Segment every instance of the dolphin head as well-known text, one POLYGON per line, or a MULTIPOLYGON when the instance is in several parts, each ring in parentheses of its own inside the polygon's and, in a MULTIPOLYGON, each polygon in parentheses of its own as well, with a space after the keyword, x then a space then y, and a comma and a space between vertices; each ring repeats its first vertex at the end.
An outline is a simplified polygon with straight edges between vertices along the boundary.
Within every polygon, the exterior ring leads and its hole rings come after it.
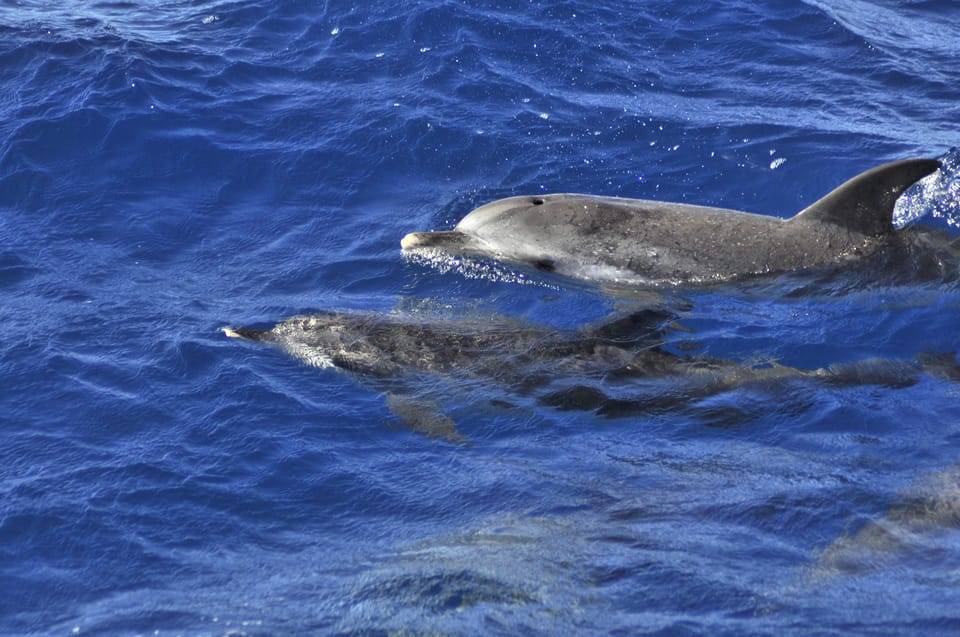
MULTIPOLYGON (((629 274, 611 260, 611 246, 620 243, 627 224, 643 223, 649 214, 639 215, 627 206, 628 201, 614 197, 603 197, 566 193, 519 196, 502 199, 478 207, 461 220, 453 230, 441 232, 416 232, 405 236, 400 245, 404 251, 435 249, 456 255, 479 255, 534 268, 538 270, 589 279, 618 279, 629 274)), ((630 243, 629 249, 636 252, 637 246, 630 243)))
POLYGON ((452 231, 414 232, 407 235, 401 241, 401 250, 408 251, 427 249, 434 249, 457 255, 494 255, 498 257, 519 260, 521 250, 515 235, 511 241, 509 233, 502 231, 505 225, 516 227, 517 221, 531 215, 534 209, 542 206, 547 202, 545 197, 517 196, 498 200, 476 208, 461 220, 452 231))
POLYGON ((376 338, 371 338, 371 327, 367 325, 373 319, 363 315, 333 312, 321 312, 306 316, 296 316, 286 320, 274 327, 271 339, 292 355, 312 365, 319 367, 338 367, 366 373, 377 373, 383 365, 384 351, 378 344, 376 338))
POLYGON ((476 208, 460 221, 452 231, 416 232, 406 235, 401 242, 402 251, 409 252, 426 249, 439 250, 452 255, 485 256, 532 267, 544 271, 554 271, 570 252, 576 237, 566 232, 566 223, 558 223, 558 214, 562 216, 564 207, 574 195, 551 194, 547 195, 519 196, 501 199, 476 208))

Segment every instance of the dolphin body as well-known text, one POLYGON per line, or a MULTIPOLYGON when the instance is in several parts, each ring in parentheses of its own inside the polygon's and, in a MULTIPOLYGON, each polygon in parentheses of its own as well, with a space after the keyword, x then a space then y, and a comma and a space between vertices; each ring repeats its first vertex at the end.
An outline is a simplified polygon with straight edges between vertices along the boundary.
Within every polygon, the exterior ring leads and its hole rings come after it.
POLYGON ((435 378, 457 378, 506 388, 514 396, 535 395, 537 402, 562 410, 587 410, 608 417, 678 409, 704 398, 741 386, 793 379, 807 379, 836 385, 867 384, 902 386, 913 384, 920 372, 956 368, 954 358, 925 362, 872 361, 807 371, 780 365, 751 366, 715 358, 673 354, 664 347, 664 339, 676 316, 668 310, 648 308, 595 326, 574 331, 563 331, 502 318, 456 320, 362 313, 327 312, 288 318, 269 329, 223 328, 227 336, 272 344, 308 364, 348 371, 386 394, 389 407, 403 422, 423 434, 454 441, 461 439, 453 423, 430 398, 411 390, 417 377, 432 377, 434 382, 420 384, 436 387, 435 378))
POLYGON ((919 228, 896 231, 891 224, 896 200, 910 186, 940 168, 937 159, 909 159, 885 164, 860 174, 789 219, 712 207, 580 194, 556 194, 512 197, 495 201, 473 210, 450 231, 408 233, 401 241, 404 253, 432 250, 453 254, 482 256, 528 266, 574 278, 605 282, 652 284, 709 283, 777 273, 841 265, 856 259, 924 258, 938 270, 945 260, 957 263, 957 245, 950 246, 945 234, 919 228))
POLYGON ((942 559, 943 539, 955 542, 960 528, 960 463, 927 476, 913 485, 882 515, 868 522, 853 534, 839 537, 822 551, 810 573, 812 580, 840 574, 862 574, 891 566, 899 559, 909 559, 916 563, 918 555, 931 559, 942 559))

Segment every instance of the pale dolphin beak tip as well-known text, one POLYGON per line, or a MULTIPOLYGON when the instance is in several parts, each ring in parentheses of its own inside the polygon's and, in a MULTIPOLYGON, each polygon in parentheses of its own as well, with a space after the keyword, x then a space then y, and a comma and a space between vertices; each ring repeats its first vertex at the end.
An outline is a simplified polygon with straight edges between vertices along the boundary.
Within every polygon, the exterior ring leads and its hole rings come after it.
POLYGON ((421 236, 424 233, 414 232, 408 234, 402 238, 400 245, 401 249, 405 251, 414 249, 423 243, 421 236))
POLYGON ((413 250, 423 248, 432 248, 457 250, 462 249, 468 244, 467 237, 462 232, 455 230, 450 231, 420 232, 408 233, 401 241, 401 249, 405 251, 413 250))

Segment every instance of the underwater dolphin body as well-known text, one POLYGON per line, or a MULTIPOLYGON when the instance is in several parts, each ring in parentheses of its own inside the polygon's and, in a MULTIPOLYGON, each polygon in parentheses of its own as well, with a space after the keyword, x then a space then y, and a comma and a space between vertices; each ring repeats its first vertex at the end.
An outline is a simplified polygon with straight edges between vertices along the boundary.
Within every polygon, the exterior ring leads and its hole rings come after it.
POLYGON ((418 376, 475 381, 506 388, 515 396, 535 395, 537 402, 563 410, 589 410, 608 417, 676 409, 739 386, 803 378, 837 385, 868 384, 899 386, 912 384, 920 372, 950 367, 950 360, 931 363, 873 361, 815 370, 803 370, 780 365, 751 366, 714 358, 673 354, 661 345, 675 315, 662 309, 646 309, 584 330, 564 331, 498 318, 454 320, 392 315, 331 312, 292 317, 268 329, 224 328, 226 336, 272 344, 308 364, 351 372, 387 395, 389 408, 407 425, 427 435, 453 440, 461 439, 454 425, 433 401, 411 390, 418 376))
POLYGON ((954 465, 923 478, 913 485, 883 514, 865 524, 854 533, 839 537, 822 551, 810 573, 814 580, 845 573, 860 574, 892 566, 898 559, 907 559, 916 562, 919 554, 929 559, 942 560, 944 544, 954 546, 960 530, 960 465, 954 465))
POLYGON ((918 228, 895 230, 891 222, 897 198, 915 182, 935 172, 940 165, 935 159, 910 159, 884 164, 856 176, 789 219, 718 208, 684 204, 576 194, 557 194, 511 197, 476 208, 449 231, 410 233, 401 240, 404 253, 439 251, 452 254, 482 256, 533 267, 574 278, 604 282, 647 283, 705 283, 844 264, 852 260, 890 259, 892 252, 910 258, 931 253, 935 268, 948 258, 956 263, 956 246, 950 246, 945 235, 918 228))

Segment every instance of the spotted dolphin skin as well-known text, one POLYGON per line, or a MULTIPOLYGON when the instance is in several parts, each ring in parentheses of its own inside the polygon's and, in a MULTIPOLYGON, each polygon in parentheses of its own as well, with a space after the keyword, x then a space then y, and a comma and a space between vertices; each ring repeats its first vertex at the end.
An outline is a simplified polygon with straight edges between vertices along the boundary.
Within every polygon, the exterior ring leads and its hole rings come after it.
POLYGON ((586 410, 607 417, 685 409, 704 398, 736 388, 797 380, 838 385, 879 385, 897 387, 913 384, 921 373, 960 379, 953 355, 921 361, 866 361, 810 371, 779 365, 752 366, 717 358, 674 354, 662 345, 677 315, 666 309, 649 308, 596 325, 568 332, 504 318, 444 319, 418 316, 331 312, 291 317, 268 329, 224 328, 226 336, 273 345, 307 364, 347 371, 386 395, 389 409, 411 428, 433 437, 456 441, 461 439, 452 421, 417 387, 437 387, 436 379, 455 379, 463 387, 479 381, 484 385, 506 389, 508 398, 532 397, 540 404, 562 410, 586 410), (431 382, 417 383, 417 377, 432 377, 431 382))
POLYGON ((832 266, 900 250, 910 252, 927 249, 931 233, 917 229, 895 230, 891 222, 897 198, 915 182, 935 172, 940 166, 935 159, 909 159, 885 164, 856 176, 789 219, 718 208, 684 204, 576 194, 556 194, 513 197, 492 202, 470 212, 452 231, 414 232, 404 237, 400 245, 407 254, 430 249, 452 254, 482 256, 533 267, 574 278, 603 282, 650 283, 691 283, 733 280, 753 276, 832 266))

